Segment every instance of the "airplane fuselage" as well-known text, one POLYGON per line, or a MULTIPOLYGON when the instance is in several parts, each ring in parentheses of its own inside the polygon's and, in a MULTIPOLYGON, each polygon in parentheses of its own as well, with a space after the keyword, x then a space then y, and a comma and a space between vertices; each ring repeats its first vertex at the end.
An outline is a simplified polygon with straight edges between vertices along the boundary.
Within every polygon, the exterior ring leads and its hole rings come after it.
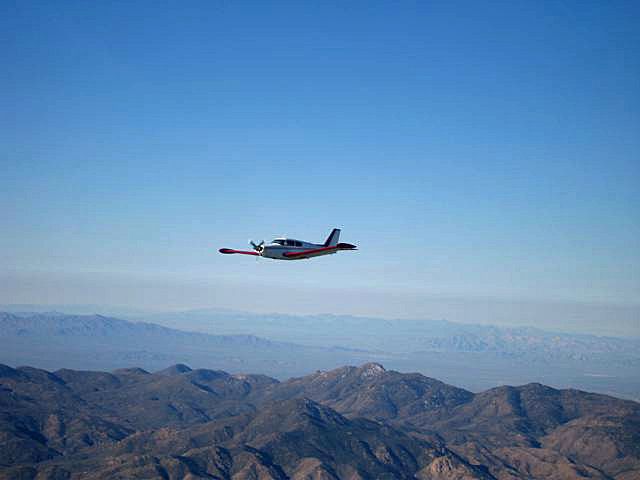
POLYGON ((221 248, 219 251, 224 254, 240 254, 265 257, 280 260, 295 260, 312 258, 318 256, 333 254, 343 250, 356 250, 357 246, 346 243, 339 243, 340 229, 334 228, 324 243, 322 244, 311 243, 289 238, 277 238, 268 244, 264 244, 264 241, 259 244, 249 241, 254 251, 246 251, 227 248, 221 248))
POLYGON ((331 248, 325 247, 325 245, 306 242, 293 239, 282 239, 276 239, 272 242, 263 246, 260 255, 269 258, 283 260, 295 260, 311 258, 310 257, 337 253, 338 249, 337 245, 331 248), (307 255, 301 254, 306 251, 311 251, 315 253, 307 255))

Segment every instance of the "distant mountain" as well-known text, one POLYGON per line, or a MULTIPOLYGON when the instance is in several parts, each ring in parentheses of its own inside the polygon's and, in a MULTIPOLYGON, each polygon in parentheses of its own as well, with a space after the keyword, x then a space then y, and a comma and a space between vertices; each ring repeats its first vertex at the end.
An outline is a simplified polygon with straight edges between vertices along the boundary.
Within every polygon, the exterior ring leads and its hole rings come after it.
POLYGON ((640 338, 623 338, 548 331, 530 327, 515 328, 455 323, 442 320, 399 320, 338 315, 316 315, 302 316, 271 314, 260 315, 248 313, 211 310, 190 311, 136 316, 130 317, 187 330, 223 334, 253 334, 276 341, 292 342, 301 345, 325 347, 334 346, 377 352, 377 359, 371 354, 362 361, 381 361, 393 368, 405 371, 417 371, 428 374, 437 372, 438 377, 473 390, 481 390, 507 383, 540 382, 559 387, 575 387, 640 400, 640 338), (476 369, 470 370, 467 365, 475 365, 476 369))
POLYGON ((70 315, 56 312, 35 314, 27 313, 12 313, 0 312, 0 336, 45 337, 83 337, 89 340, 94 340, 100 338, 118 338, 122 341, 136 344, 142 339, 151 339, 159 341, 170 340, 174 342, 186 341, 199 344, 223 344, 244 345, 248 344, 259 347, 273 347, 276 343, 251 335, 211 335, 177 330, 146 322, 133 322, 97 315, 70 315))
POLYGON ((600 337, 592 335, 562 334, 528 327, 510 328, 487 326, 467 326, 468 330, 446 336, 432 338, 423 343, 423 350, 466 352, 489 352, 512 357, 533 357, 552 362, 564 359, 584 361, 597 360, 607 360, 611 362, 630 363, 640 366, 639 339, 628 339, 612 337, 600 337))
POLYGON ((134 318, 183 329, 208 333, 241 334, 251 333, 267 338, 315 346, 333 345, 400 354, 425 351, 458 352, 489 352, 507 356, 530 356, 549 360, 561 359, 598 360, 604 357, 610 361, 636 361, 640 365, 640 337, 634 338, 608 337, 584 334, 556 332, 530 327, 502 327, 491 325, 465 324, 431 319, 409 320, 384 319, 343 315, 313 315, 301 316, 274 314, 257 314, 211 310, 193 310, 193 311, 140 315, 134 318))
POLYGON ((13 368, 0 364, 0 479, 114 478, 319 479, 554 479, 579 478, 628 480, 640 477, 640 403, 574 390, 559 390, 538 384, 498 388, 475 394, 418 374, 402 374, 372 363, 356 367, 343 367, 281 382, 261 375, 235 374, 176 365, 153 374, 137 367, 108 372, 66 370, 50 372, 29 367, 13 368))
POLYGON ((344 363, 359 362, 369 359, 369 353, 347 348, 323 348, 269 340, 250 334, 226 335, 216 335, 178 330, 146 322, 134 322, 97 315, 69 315, 55 312, 45 313, 16 313, 0 312, 0 337, 3 347, 0 351, 0 361, 14 365, 29 364, 50 367, 112 369, 137 364, 148 369, 155 370, 172 363, 188 363, 192 365, 206 366, 215 365, 233 372, 253 370, 268 374, 289 376, 305 374, 314 368, 330 368, 344 363))
POLYGON ((0 362, 16 365, 28 364, 46 368, 71 368, 112 369, 135 364, 150 370, 157 370, 169 364, 183 363, 206 368, 213 366, 232 372, 252 371, 282 378, 304 375, 320 369, 327 370, 344 364, 383 363, 393 369, 435 375, 444 380, 477 391, 503 384, 534 382, 547 384, 560 388, 580 388, 630 399, 640 399, 640 340, 554 333, 531 328, 510 328, 457 324, 441 321, 384 320, 342 316, 259 316, 234 312, 208 312, 181 314, 172 321, 179 329, 146 321, 132 321, 97 315, 69 315, 61 313, 0 313, 0 338, 6 345, 0 352, 0 362), (197 318, 202 329, 213 333, 184 330, 195 326, 193 318, 197 318))

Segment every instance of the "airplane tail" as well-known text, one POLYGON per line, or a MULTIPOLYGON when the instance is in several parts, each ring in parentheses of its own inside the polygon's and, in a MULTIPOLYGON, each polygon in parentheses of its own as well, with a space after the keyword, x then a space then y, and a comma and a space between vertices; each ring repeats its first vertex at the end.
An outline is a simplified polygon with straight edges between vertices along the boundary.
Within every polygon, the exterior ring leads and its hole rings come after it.
POLYGON ((341 230, 339 229, 334 228, 324 243, 324 247, 335 246, 338 244, 339 239, 341 230))

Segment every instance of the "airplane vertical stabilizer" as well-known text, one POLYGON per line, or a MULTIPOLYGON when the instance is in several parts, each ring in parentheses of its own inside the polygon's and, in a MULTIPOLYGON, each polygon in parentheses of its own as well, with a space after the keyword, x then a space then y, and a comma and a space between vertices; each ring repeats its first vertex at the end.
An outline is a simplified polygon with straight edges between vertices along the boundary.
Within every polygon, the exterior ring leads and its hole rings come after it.
POLYGON ((331 233, 326 240, 324 244, 325 247, 334 246, 338 245, 341 230, 339 229, 334 228, 331 233))

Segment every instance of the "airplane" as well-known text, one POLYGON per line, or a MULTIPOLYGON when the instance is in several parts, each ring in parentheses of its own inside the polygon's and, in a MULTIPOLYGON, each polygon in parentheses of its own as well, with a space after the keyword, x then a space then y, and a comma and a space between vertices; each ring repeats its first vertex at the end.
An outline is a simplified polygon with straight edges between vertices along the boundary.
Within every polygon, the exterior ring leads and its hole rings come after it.
POLYGON ((340 229, 334 228, 326 240, 323 244, 318 244, 301 241, 289 238, 276 238, 270 244, 265 244, 264 240, 257 245, 252 241, 249 242, 254 251, 245 251, 226 248, 219 249, 219 252, 225 254, 240 254, 264 257, 279 260, 293 260, 306 259, 329 254, 334 254, 339 251, 344 250, 356 250, 357 246, 346 243, 339 243, 340 229))

